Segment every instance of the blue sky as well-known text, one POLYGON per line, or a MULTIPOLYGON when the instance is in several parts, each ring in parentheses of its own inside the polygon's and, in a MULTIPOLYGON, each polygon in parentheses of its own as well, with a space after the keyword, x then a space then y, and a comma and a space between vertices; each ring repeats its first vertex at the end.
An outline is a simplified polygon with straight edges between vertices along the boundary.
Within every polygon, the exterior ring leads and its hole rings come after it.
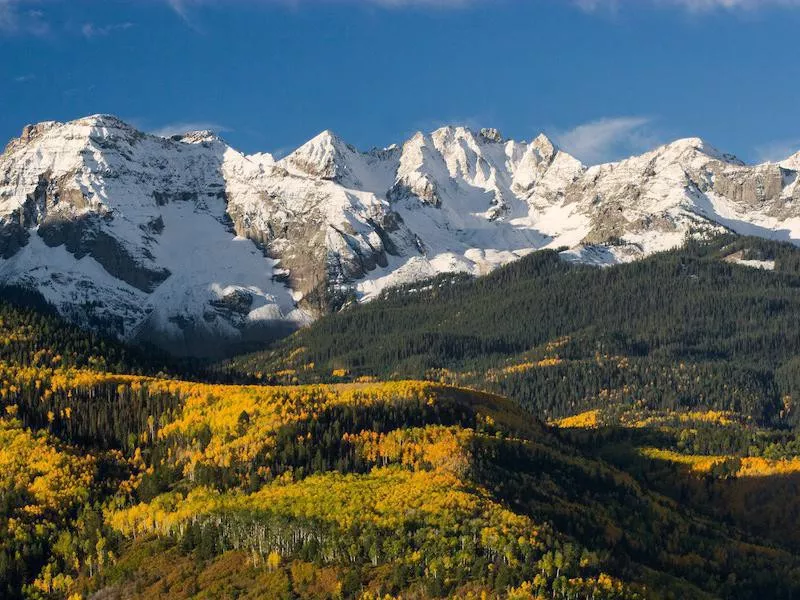
POLYGON ((99 112, 115 114, 145 130, 167 132, 193 128, 215 128, 234 146, 247 152, 271 151, 281 155, 324 129, 331 129, 353 144, 363 149, 402 141, 417 130, 431 130, 443 124, 498 127, 507 137, 530 139, 542 130, 588 163, 614 159, 679 137, 698 136, 749 161, 781 158, 800 149, 800 42, 800 0, 0 0, 0 137, 4 141, 18 134, 24 124, 44 120, 67 120, 99 112))

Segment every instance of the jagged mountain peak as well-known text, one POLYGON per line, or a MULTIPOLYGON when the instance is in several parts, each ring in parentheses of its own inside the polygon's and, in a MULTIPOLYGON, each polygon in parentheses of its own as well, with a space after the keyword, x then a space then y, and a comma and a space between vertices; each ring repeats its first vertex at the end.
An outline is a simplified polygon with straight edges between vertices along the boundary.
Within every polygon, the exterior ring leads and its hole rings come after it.
POLYGON ((535 139, 531 141, 528 147, 538 156, 540 161, 551 162, 557 153, 561 151, 559 147, 546 135, 544 133, 540 133, 535 139))
POLYGON ((46 121, 35 124, 30 124, 25 126, 19 138, 22 141, 28 142, 54 128, 62 125, 63 124, 56 121, 46 121))
POLYGON ((66 123, 66 125, 80 125, 101 128, 118 129, 133 130, 136 128, 114 115, 101 113, 85 117, 66 123))
POLYGON ((786 159, 777 163, 783 168, 796 171, 800 170, 800 152, 797 152, 786 159))
POLYGON ((539 146, 548 146, 556 148, 556 145, 549 136, 542 132, 537 135, 531 142, 531 144, 539 146))
POLYGON ((81 135, 88 138, 94 130, 106 130, 110 128, 120 130, 131 131, 133 128, 117 118, 109 115, 98 114, 85 117, 64 123, 59 121, 51 120, 25 125, 19 137, 11 140, 6 148, 5 153, 12 152, 37 141, 47 134, 66 136, 68 131, 70 137, 81 135))
POLYGON ((691 137, 679 138, 661 146, 656 151, 660 149, 678 149, 676 150, 691 149, 705 152, 710 148, 715 154, 717 151, 711 147, 703 138, 694 136, 696 137, 691 137))
POLYGON ((249 161, 255 164, 262 165, 273 165, 276 161, 274 157, 271 153, 265 152, 259 152, 244 157, 249 161))
POLYGON ((361 154, 363 153, 338 134, 330 129, 326 129, 321 132, 312 138, 294 152, 310 147, 330 149, 343 154, 361 154))
POLYGON ((467 126, 459 125, 444 125, 431 132, 431 138, 436 139, 461 139, 466 138, 473 139, 476 137, 474 131, 467 126))
POLYGON ((325 129, 312 138, 306 143, 317 145, 326 144, 336 146, 349 146, 340 136, 330 129, 325 129))
POLYGON ((20 137, 12 140, 6 148, 5 154, 13 154, 35 146, 41 149, 39 153, 42 159, 47 160, 47 156, 63 165, 65 161, 73 161, 81 158, 76 150, 89 148, 106 149, 112 147, 129 146, 148 136, 114 115, 97 114, 66 122, 47 121, 25 127, 20 137), (60 148, 60 152, 55 152, 55 148, 60 148))
POLYGON ((102 140, 112 142, 118 141, 132 144, 148 136, 132 125, 113 115, 105 114, 98 114, 65 123, 58 128, 65 130, 65 135, 92 140, 102 140))
POLYGON ((725 155, 704 139, 699 137, 689 137, 676 140, 670 143, 666 144, 654 151, 659 153, 674 152, 679 153, 690 152, 697 152, 718 160, 725 160, 725 155))
MULTIPOLYGON (((433 130, 430 134, 431 138, 438 139, 465 139, 478 140, 489 143, 501 143, 506 141, 498 129, 490 127, 484 127, 477 131, 468 126, 462 125, 445 125, 433 130)), ((417 132, 415 136, 424 136, 422 132, 417 132)))
POLYGON ((354 148, 344 141, 341 137, 331 130, 325 129, 300 146, 289 155, 296 154, 307 154, 320 151, 326 153, 337 152, 341 153, 350 151, 357 152, 354 148))
POLYGON ((216 131, 209 130, 188 131, 183 133, 167 136, 162 136, 145 133, 133 125, 116 116, 108 114, 96 114, 66 122, 48 121, 26 126, 23 130, 22 135, 11 143, 16 147, 35 141, 45 135, 49 135, 56 138, 71 139, 104 140, 119 140, 131 142, 146 138, 151 138, 177 142, 195 144, 205 142, 226 144, 216 131))
MULTIPOLYGON (((477 131, 468 126, 460 125, 446 125, 436 129, 429 134, 430 139, 438 146, 453 143, 465 142, 478 145, 492 145, 504 143, 506 140, 498 129, 489 127, 482 128, 477 131)), ((424 139, 426 135, 419 133, 412 138, 413 139, 420 136, 424 139)))
POLYGON ((349 163, 361 153, 351 146, 330 130, 324 130, 313 138, 282 159, 279 163, 304 174, 322 179, 335 180, 340 180, 346 177, 349 163))
POLYGON ((710 143, 702 138, 698 137, 688 137, 679 139, 663 145, 650 152, 644 154, 643 156, 649 156, 653 155, 665 158, 672 161, 690 160, 695 158, 706 159, 711 159, 738 166, 744 166, 745 163, 732 154, 722 152, 710 143))
POLYGON ((202 130, 190 131, 168 137, 172 141, 174 141, 189 144, 199 144, 203 143, 218 144, 226 144, 220 135, 214 131, 206 129, 207 130, 202 130))
POLYGON ((45 121, 39 123, 26 125, 23 129, 19 137, 11 139, 6 146, 3 153, 9 154, 20 148, 25 146, 40 138, 51 130, 62 125, 62 124, 56 121, 45 121))
POLYGON ((505 140, 503 136, 499 130, 495 128, 482 128, 479 133, 482 139, 488 142, 493 143, 503 143, 505 140))
POLYGON ((587 168, 543 134, 528 142, 505 140, 497 130, 449 126, 412 136, 401 145, 362 153, 330 131, 322 132, 279 161, 266 154, 243 155, 209 131, 191 132, 170 138, 144 134, 111 115, 94 115, 66 123, 47 122, 27 127, 0 158, 0 282, 35 286, 64 313, 83 323, 110 323, 121 336, 166 341, 184 351, 215 338, 242 339, 296 326, 353 298, 369 299, 389 287, 446 272, 485 273, 533 250, 566 246, 581 261, 608 263, 630 260, 680 244, 689 233, 729 230, 800 242, 800 179, 793 170, 800 166, 800 153, 778 165, 749 167, 697 137, 678 140, 637 157, 587 168))

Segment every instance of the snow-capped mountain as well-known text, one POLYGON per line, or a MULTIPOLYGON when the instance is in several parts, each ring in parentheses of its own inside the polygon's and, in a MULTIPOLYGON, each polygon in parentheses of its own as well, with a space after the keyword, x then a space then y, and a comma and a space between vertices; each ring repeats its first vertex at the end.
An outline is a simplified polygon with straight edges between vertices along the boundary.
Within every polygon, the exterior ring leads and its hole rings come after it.
POLYGON ((228 343, 263 339, 290 331, 353 298, 366 301, 388 287, 445 272, 485 273, 536 249, 566 247, 565 258, 605 264, 629 260, 678 245, 689 235, 725 230, 800 242, 800 153, 779 164, 748 166, 696 139, 681 140, 629 160, 587 168, 541 135, 531 142, 505 141, 497 131, 446 127, 429 134, 418 133, 402 145, 361 153, 327 130, 277 162, 269 154, 242 155, 209 131, 164 138, 142 133, 112 116, 96 115, 64 124, 48 122, 26 127, 0 157, 0 283, 35 287, 66 316, 80 323, 110 330, 124 338, 154 340, 177 352, 201 354, 220 350, 228 343))

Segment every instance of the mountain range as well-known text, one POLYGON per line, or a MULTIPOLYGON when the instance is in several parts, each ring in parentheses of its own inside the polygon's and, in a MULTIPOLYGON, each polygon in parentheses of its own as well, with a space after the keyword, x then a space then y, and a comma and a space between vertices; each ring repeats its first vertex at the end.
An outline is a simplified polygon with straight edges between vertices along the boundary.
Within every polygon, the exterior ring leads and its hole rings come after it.
POLYGON ((0 283, 36 289, 68 319, 130 341, 151 341, 179 354, 219 354, 229 347, 277 338, 351 302, 370 300, 389 288, 452 272, 481 275, 541 248, 558 249, 563 259, 600 265, 628 262, 681 245, 688 238, 730 232, 793 242, 800 242, 800 152, 782 162, 751 166, 697 138, 683 139, 620 162, 587 167, 542 135, 530 142, 506 141, 497 130, 448 127, 415 135, 401 145, 361 152, 327 130, 278 161, 269 154, 244 155, 209 130, 166 138, 144 133, 114 117, 97 115, 66 123, 47 122, 27 126, 0 157, 0 283))

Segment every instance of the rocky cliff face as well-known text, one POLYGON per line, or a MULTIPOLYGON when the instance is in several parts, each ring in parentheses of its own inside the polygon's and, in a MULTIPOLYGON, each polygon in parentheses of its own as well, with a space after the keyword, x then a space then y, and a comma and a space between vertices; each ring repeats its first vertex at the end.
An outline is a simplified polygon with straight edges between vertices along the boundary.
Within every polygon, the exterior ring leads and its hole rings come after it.
POLYGON ((779 164, 748 166, 696 139, 683 140, 621 162, 587 168, 541 135, 530 143, 507 141, 496 130, 449 127, 414 136, 402 145, 363 153, 326 131, 277 162, 268 154, 244 156, 207 131, 161 139, 138 131, 113 117, 98 115, 63 124, 50 122, 26 127, 0 158, 0 282, 36 287, 67 316, 83 324, 108 329, 125 338, 155 340, 177 352, 203 354, 232 343, 281 335, 351 300, 367 300, 388 287, 445 272, 457 271, 481 274, 539 248, 567 246, 566 258, 608 264, 637 258, 682 243, 686 236, 725 230, 795 241, 800 240, 800 217, 797 155, 779 164))

